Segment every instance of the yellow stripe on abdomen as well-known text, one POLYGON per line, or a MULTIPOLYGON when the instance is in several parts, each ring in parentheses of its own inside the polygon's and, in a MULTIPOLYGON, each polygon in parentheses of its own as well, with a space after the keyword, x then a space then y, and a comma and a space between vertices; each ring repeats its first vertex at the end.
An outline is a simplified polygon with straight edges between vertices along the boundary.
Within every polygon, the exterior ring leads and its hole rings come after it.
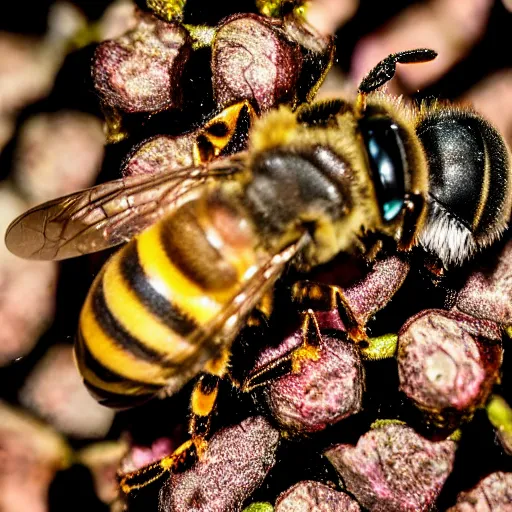
MULTIPOLYGON (((200 325, 204 325, 214 318, 222 310, 223 304, 209 294, 181 272, 172 262, 161 244, 160 223, 143 232, 137 239, 137 245, 140 264, 151 285, 170 302, 175 303, 179 309, 192 318, 200 325)), ((231 297, 232 293, 226 295, 226 300, 231 297)))
MULTIPOLYGON (((123 276, 120 267, 125 251, 124 249, 115 255, 110 263, 105 269, 103 281, 103 291, 109 310, 130 335, 137 339, 142 344, 160 354, 163 361, 171 361, 175 364, 179 364, 193 354, 195 349, 193 344, 165 324, 142 303, 140 299, 131 288, 123 276)), ((142 279, 148 279, 144 275, 142 279)))
MULTIPOLYGON (((156 360, 152 361, 142 357, 134 351, 134 343, 125 347, 121 346, 119 340, 108 334, 100 323, 99 315, 93 308, 93 302, 95 294, 101 294, 96 281, 87 298, 81 313, 80 322, 81 333, 87 348, 96 361, 112 372, 122 377, 151 385, 157 385, 164 386, 168 377, 156 360)), ((101 281, 103 273, 97 279, 101 281)))

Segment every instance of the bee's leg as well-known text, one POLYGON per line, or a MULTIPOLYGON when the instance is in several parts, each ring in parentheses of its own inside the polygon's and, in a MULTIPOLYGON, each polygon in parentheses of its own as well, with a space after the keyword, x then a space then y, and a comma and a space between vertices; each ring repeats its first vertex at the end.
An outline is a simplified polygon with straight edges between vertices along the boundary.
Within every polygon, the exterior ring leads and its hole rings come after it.
POLYGON ((371 92, 379 88, 392 79, 396 71, 396 65, 399 63, 418 63, 432 61, 437 55, 436 51, 429 49, 415 49, 396 53, 390 55, 378 63, 362 80, 358 89, 359 93, 356 106, 360 112, 364 111, 366 104, 366 95, 371 92))
POLYGON ((301 313, 302 319, 301 329, 303 342, 301 346, 294 350, 291 355, 291 369, 293 373, 298 373, 304 360, 317 360, 319 359, 321 335, 317 319, 313 311, 310 309, 301 313))
POLYGON ((293 302, 297 303, 301 309, 311 309, 315 311, 330 311, 337 310, 349 337, 356 342, 360 342, 367 339, 367 337, 364 323, 358 319, 343 291, 341 287, 310 281, 297 281, 292 288, 292 298, 293 302))
POLYGON ((241 387, 243 392, 250 392, 258 387, 263 386, 275 379, 290 373, 295 373, 299 372, 304 361, 309 360, 318 360, 320 356, 320 345, 321 335, 315 313, 311 310, 301 312, 302 319, 300 328, 302 337, 302 343, 293 350, 267 364, 261 369, 252 373, 243 383, 241 387))
POLYGON ((122 491, 127 494, 150 484, 169 473, 176 472, 189 466, 202 456, 207 446, 207 438, 209 434, 212 413, 215 408, 220 379, 225 375, 229 359, 229 351, 226 349, 216 358, 208 362, 205 367, 204 373, 200 375, 194 387, 191 399, 191 418, 189 424, 189 432, 192 438, 185 442, 170 455, 153 464, 149 465, 131 473, 121 475, 120 484, 122 491))
POLYGON ((135 491, 151 484, 179 468, 187 467, 197 460, 198 456, 194 441, 191 439, 184 443, 170 455, 165 457, 159 461, 129 473, 119 475, 119 481, 122 492, 127 495, 135 491))
POLYGON ((217 358, 210 360, 205 366, 204 371, 198 379, 193 389, 190 406, 191 412, 191 417, 189 423, 189 432, 196 447, 199 456, 201 456, 206 446, 206 440, 209 434, 212 415, 214 411, 218 394, 219 386, 221 379, 226 375, 229 362, 229 357, 230 353, 228 349, 224 349, 217 358))

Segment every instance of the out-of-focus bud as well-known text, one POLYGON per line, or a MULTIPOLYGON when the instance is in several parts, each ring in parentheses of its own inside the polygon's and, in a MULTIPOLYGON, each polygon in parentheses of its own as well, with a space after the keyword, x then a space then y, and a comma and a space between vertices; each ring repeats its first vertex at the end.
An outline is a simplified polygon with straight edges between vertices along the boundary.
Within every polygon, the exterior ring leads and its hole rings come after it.
POLYGON ((324 453, 341 476, 347 490, 357 499, 360 504, 369 510, 382 512, 387 511, 420 512, 430 510, 438 496, 445 481, 452 469, 457 444, 450 440, 432 442, 420 436, 411 428, 406 425, 393 422, 379 422, 375 427, 361 437, 356 446, 341 444, 333 447, 324 453))
POLYGON ((92 72, 95 87, 102 100, 109 106, 129 113, 140 112, 150 113, 180 107, 182 99, 180 82, 184 65, 190 53, 190 39, 187 31, 178 23, 166 23, 149 14, 141 13, 136 28, 119 38, 101 43, 96 50, 93 63, 92 72))
POLYGON ((119 467, 119 474, 123 475, 134 472, 146 466, 148 466, 158 461, 167 456, 171 455, 177 447, 173 441, 169 438, 162 437, 155 440, 150 447, 133 445, 123 458, 119 467))
POLYGON ((409 319, 399 333, 397 358, 400 384, 400 389, 421 409, 429 415, 434 423, 447 427, 455 426, 460 419, 472 414, 475 409, 483 405, 498 377, 502 359, 501 333, 497 325, 491 322, 479 320, 461 313, 438 310, 426 310, 409 319))
POLYGON ((49 486, 56 472, 64 468, 69 464, 70 456, 70 450, 63 438, 50 428, 19 412, 4 403, 0 402, 0 487, 2 491, 0 495, 0 510, 5 511, 28 512, 46 512, 48 507, 47 503, 49 486))
POLYGON ((107 504, 112 504, 118 498, 119 492, 119 488, 117 480, 117 469, 122 458, 128 450, 127 443, 120 441, 112 441, 93 444, 81 450, 76 456, 77 461, 89 468, 93 476, 95 489, 96 493, 100 500, 107 504))
POLYGON ((331 489, 331 488, 317 481, 303 481, 296 484, 278 497, 275 507, 275 512, 359 512, 360 508, 357 502, 345 493, 331 489))
POLYGON ((50 10, 48 22, 48 31, 43 38, 38 39, 15 35, 4 32, 0 34, 0 98, 0 114, 13 113, 26 105, 43 97, 50 91, 56 74, 65 56, 70 38, 85 25, 85 19, 76 7, 67 2, 56 2, 50 10))
MULTIPOLYGON (((43 262, 24 260, 12 255, 2 242, 0 246, 0 366, 7 364, 20 357, 24 356, 32 349, 39 337, 50 324, 54 314, 57 276, 57 265, 52 262, 43 262)), ((9 224, 13 219, 27 210, 27 204, 15 194, 8 184, 4 183, 0 188, 0 232, 4 234, 9 224)))
POLYGON ((107 7, 97 27, 100 41, 117 38, 121 36, 126 32, 135 28, 137 21, 134 3, 130 0, 117 0, 107 7))
POLYGON ((42 97, 49 91, 60 60, 54 61, 49 60, 49 55, 40 51, 41 41, 36 42, 28 38, 3 32, 0 36, 0 53, 2 57, 0 64, 0 113, 13 112, 28 103, 42 97))
POLYGON ((16 151, 13 169, 14 175, 24 194, 31 202, 38 203, 79 190, 91 185, 100 169, 103 158, 105 138, 101 122, 94 116, 80 112, 60 111, 61 112, 39 114, 31 118, 22 126, 16 151))
POLYGON ((0 114, 0 152, 2 151, 9 140, 11 138, 14 131, 14 120, 8 115, 0 114))
POLYGON ((306 353, 295 360, 299 368, 284 376, 270 381, 263 394, 264 399, 275 420, 285 429, 295 433, 311 433, 322 429, 360 411, 364 386, 364 371, 359 351, 353 343, 345 340, 342 332, 342 337, 338 338, 325 334, 321 336, 317 354, 310 358, 306 353))
POLYGON ((512 326, 512 242, 508 242, 496 259, 490 261, 488 267, 477 270, 470 275, 464 286, 457 295, 455 307, 461 311, 476 318, 489 320, 497 323, 505 327, 512 326))
POLYGON ((243 502, 262 482, 269 470, 273 467, 280 434, 262 417, 251 417, 239 424, 222 430, 212 437, 205 452, 199 461, 189 470, 179 474, 173 474, 161 489, 159 512, 181 512, 187 510, 215 512, 234 511, 239 510, 243 502))
POLYGON ((84 386, 73 359, 73 348, 69 345, 56 346, 51 347, 46 355, 36 366, 29 376, 20 392, 20 402, 26 407, 34 411, 61 432, 72 436, 86 438, 99 438, 104 436, 108 431, 113 421, 114 411, 100 405, 91 397, 84 386))
POLYGON ((512 473, 496 472, 491 474, 479 482, 472 490, 465 492, 459 494, 456 505, 450 508, 447 512, 509 512, 512 508, 512 473))
POLYGON ((302 64, 302 55, 298 44, 290 40, 280 27, 280 22, 254 14, 232 15, 219 27, 212 46, 212 66, 214 95, 217 103, 224 106, 247 99, 252 100, 262 112, 270 109, 281 103, 295 103, 296 88, 302 64))

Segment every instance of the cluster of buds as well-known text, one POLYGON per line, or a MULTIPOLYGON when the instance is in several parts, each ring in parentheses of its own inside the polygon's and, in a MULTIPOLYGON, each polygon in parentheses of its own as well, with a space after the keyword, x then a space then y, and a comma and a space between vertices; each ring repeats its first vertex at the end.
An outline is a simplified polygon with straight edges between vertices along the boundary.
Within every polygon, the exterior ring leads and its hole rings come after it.
MULTIPOLYGON (((319 35, 308 25, 296 9, 280 18, 251 13, 230 15, 213 26, 188 24, 182 3, 175 2, 148 2, 149 9, 137 11, 137 24, 127 33, 117 38, 103 42, 96 49, 92 67, 93 82, 106 114, 109 140, 114 142, 129 136, 136 138, 139 127, 156 114, 166 115, 166 122, 169 127, 168 116, 178 116, 181 124, 172 137, 178 139, 227 107, 240 102, 248 102, 258 115, 283 103, 294 106, 313 97, 331 64, 334 50, 332 38, 319 35), (131 116, 139 114, 133 123, 131 116)), ((192 158, 186 144, 180 141, 161 139, 159 145, 171 145, 168 149, 160 147, 164 154, 175 153, 177 148, 185 160, 192 158)), ((268 10, 264 4, 261 11, 268 10)))
MULTIPOLYGON (((447 435, 471 419, 477 410, 485 408, 505 454, 512 454, 512 411, 504 399, 492 394, 500 381, 504 356, 503 331, 512 334, 511 281, 512 244, 508 243, 490 267, 474 271, 446 308, 422 310, 407 319, 398 333, 370 338, 371 330, 388 326, 387 307, 411 269, 404 257, 390 256, 375 262, 348 285, 338 274, 348 274, 346 264, 315 271, 308 278, 338 286, 351 321, 337 309, 300 310, 301 315, 311 315, 310 322, 294 329, 292 319, 278 344, 264 342, 253 361, 244 360, 242 387, 257 405, 248 418, 215 431, 197 461, 181 473, 171 473, 158 489, 158 507, 161 512, 186 510, 263 512, 367 510, 376 511, 431 511, 453 469, 459 443, 447 435), (397 377, 397 394, 415 407, 435 435, 426 439, 405 422, 392 421, 367 422, 367 382, 382 358, 391 361, 397 377), (309 474, 264 495, 265 482, 279 480, 281 443, 292 442, 298 451, 314 438, 316 453, 322 459, 324 479, 309 474), (349 443, 336 437, 351 420, 357 427, 349 443)), ((331 64, 334 50, 332 38, 316 34, 303 18, 300 3, 273 1, 259 1, 260 13, 235 13, 209 26, 188 24, 184 2, 177 0, 149 0, 130 13, 123 31, 98 44, 92 62, 92 81, 106 118, 108 143, 127 139, 130 148, 119 171, 125 176, 160 173, 195 165, 243 148, 253 118, 283 103, 295 107, 312 99, 331 64)), ((7 467, 0 475, 5 487, 1 504, 19 510, 19 485, 26 490, 27 510, 37 510, 30 497, 36 495, 38 510, 55 473, 75 461, 91 470, 97 495, 114 510, 121 509, 115 475, 122 477, 171 455, 179 443, 160 437, 147 448, 118 441, 94 444, 74 454, 58 432, 76 438, 100 438, 112 428, 113 413, 101 408, 84 394, 72 365, 70 345, 53 347, 29 375, 17 399, 52 426, 45 426, 1 406, 0 448, 7 467)), ((26 201, 13 210, 85 187, 93 181, 103 158, 104 137, 99 120, 85 113, 58 112, 30 118, 20 130, 12 173, 26 201)), ((8 305, 28 296, 34 303, 33 313, 22 317, 6 308, 0 339, 23 339, 22 348, 2 343, 1 363, 26 354, 51 318, 57 277, 55 265, 41 266, 40 293, 27 293, 33 264, 4 258, 0 268, 4 289, 16 288, 18 295, 8 305)), ((461 493, 451 510, 506 510, 512 499, 511 473, 496 472, 483 479, 474 489, 461 493)), ((8 206, 16 202, 10 187, 0 190, 8 206)), ((136 497, 130 504, 137 509, 136 497)))

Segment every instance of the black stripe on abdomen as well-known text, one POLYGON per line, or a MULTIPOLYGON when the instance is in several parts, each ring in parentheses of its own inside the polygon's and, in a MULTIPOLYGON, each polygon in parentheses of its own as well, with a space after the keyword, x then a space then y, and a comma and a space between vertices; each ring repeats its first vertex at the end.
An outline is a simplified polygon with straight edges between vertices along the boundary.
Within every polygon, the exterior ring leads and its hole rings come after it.
POLYGON ((155 290, 148 280, 140 263, 136 244, 131 244, 126 247, 120 262, 120 270, 123 277, 145 308, 161 321, 174 332, 184 337, 191 334, 197 328, 197 324, 192 318, 181 311, 179 307, 171 302, 155 290))
POLYGON ((97 284, 92 292, 91 303, 92 309, 97 323, 110 340, 122 350, 131 354, 134 358, 159 365, 159 366, 169 368, 177 366, 169 361, 164 361, 162 354, 152 349, 130 334, 116 318, 112 314, 105 299, 103 291, 103 278, 97 284))
POLYGON ((84 374, 84 382, 87 387, 99 402, 110 407, 132 407, 141 402, 147 401, 159 391, 162 387, 129 379, 107 368, 95 358, 88 348, 81 331, 79 331, 75 345, 76 354, 79 365, 87 369, 84 374), (87 373, 93 374, 96 380, 102 383, 100 387, 90 382, 87 377, 87 373), (126 393, 110 391, 113 386, 126 390, 126 393))

